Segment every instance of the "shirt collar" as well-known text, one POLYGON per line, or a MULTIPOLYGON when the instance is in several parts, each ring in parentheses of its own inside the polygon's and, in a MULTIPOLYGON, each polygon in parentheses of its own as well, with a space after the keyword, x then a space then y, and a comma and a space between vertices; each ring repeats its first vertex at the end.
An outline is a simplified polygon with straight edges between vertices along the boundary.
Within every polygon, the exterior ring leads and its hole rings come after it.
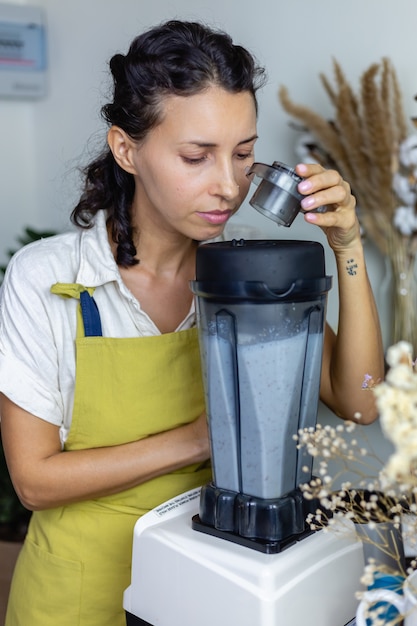
POLYGON ((81 232, 80 253, 80 263, 77 276, 77 282, 86 286, 92 287, 96 287, 112 281, 121 282, 120 273, 112 252, 108 238, 106 223, 106 213, 104 210, 98 212, 95 217, 91 228, 85 229, 81 232))

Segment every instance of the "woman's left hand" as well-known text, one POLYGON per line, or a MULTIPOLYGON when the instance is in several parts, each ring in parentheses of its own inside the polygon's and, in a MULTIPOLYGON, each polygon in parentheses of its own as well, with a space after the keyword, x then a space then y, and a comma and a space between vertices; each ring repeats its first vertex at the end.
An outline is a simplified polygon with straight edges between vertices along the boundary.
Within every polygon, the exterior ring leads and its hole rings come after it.
POLYGON ((301 203, 302 208, 305 213, 305 220, 318 226, 325 232, 330 246, 335 253, 349 248, 360 239, 360 229, 355 210, 356 202, 355 198, 351 193, 350 185, 341 176, 337 171, 324 169, 320 164, 298 164, 295 169, 296 173, 304 179, 298 186, 299 192, 306 196, 301 203), (318 207, 326 207, 325 212, 314 212, 318 207))

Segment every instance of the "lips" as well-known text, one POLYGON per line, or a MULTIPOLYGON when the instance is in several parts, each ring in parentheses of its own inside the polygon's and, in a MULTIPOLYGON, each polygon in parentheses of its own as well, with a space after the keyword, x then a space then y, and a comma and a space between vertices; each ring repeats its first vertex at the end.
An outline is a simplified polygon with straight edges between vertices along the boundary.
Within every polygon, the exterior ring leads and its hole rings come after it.
POLYGON ((197 213, 202 219, 211 224, 217 225, 225 223, 229 219, 232 214, 232 210, 228 210, 224 211, 199 212, 197 213))

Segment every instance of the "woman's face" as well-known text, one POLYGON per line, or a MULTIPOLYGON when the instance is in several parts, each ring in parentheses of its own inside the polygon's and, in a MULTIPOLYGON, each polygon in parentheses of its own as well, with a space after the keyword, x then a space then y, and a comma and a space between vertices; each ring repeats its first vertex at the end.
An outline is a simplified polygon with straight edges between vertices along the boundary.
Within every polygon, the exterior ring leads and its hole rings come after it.
POLYGON ((186 97, 168 96, 163 105, 162 122, 150 131, 143 143, 135 145, 131 156, 136 186, 134 205, 136 225, 141 229, 145 226, 155 225, 159 229, 175 232, 200 241, 220 235, 228 219, 236 212, 246 195, 251 184, 245 173, 254 161, 254 146, 257 136, 255 102, 250 92, 230 93, 221 88, 213 86, 198 94, 186 97))

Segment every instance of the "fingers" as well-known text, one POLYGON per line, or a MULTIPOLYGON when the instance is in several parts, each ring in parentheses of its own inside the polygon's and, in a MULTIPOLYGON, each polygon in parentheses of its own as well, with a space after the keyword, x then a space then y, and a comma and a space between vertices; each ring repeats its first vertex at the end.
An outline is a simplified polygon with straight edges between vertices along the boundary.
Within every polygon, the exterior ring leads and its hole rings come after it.
POLYGON ((355 208, 355 199, 351 193, 350 185, 344 181, 338 172, 334 170, 326 170, 321 166, 317 164, 298 164, 295 169, 298 175, 302 176, 304 179, 298 186, 298 191, 302 194, 306 196, 301 202, 302 209, 305 211, 311 211, 320 207, 327 206, 330 210, 334 210, 340 207, 355 208))

